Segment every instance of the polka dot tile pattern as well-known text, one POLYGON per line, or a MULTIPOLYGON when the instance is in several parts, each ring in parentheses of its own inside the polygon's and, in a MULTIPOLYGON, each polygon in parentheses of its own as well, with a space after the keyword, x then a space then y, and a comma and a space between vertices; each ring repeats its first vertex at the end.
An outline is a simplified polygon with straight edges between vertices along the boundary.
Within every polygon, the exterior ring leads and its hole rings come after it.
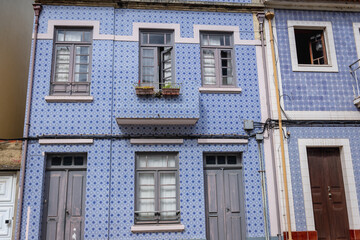
POLYGON ((360 17, 357 13, 343 12, 298 11, 288 10, 276 10, 276 26, 277 36, 276 43, 279 47, 279 55, 281 70, 281 75, 285 106, 285 110, 300 111, 358 111, 352 102, 354 98, 353 87, 354 81, 349 73, 349 65, 358 59, 355 43, 353 28, 353 22, 360 22, 360 17), (327 21, 331 22, 333 31, 339 73, 305 72, 292 72, 287 22, 288 20, 309 21, 327 21))
MULTIPOLYGON (((310 127, 312 128, 304 127, 288 127, 287 130, 291 132, 291 136, 288 142, 290 164, 294 203, 295 212, 296 228, 297 231, 307 231, 306 226, 303 191, 301 174, 299 156, 298 139, 327 138, 338 138, 349 139, 353 165, 357 195, 360 196, 360 149, 359 145, 360 139, 360 132, 358 127, 310 127)), ((358 202, 359 206, 360 209, 360 202, 358 202)))
MULTIPOLYGON (((43 152, 87 152, 88 158, 85 227, 85 239, 137 239, 141 240, 180 239, 205 239, 204 188, 202 158, 204 152, 243 152, 246 227, 247 237, 264 237, 264 231, 257 145, 252 138, 247 145, 198 145, 196 140, 186 140, 183 145, 131 145, 128 140, 95 140, 94 145, 40 145, 32 141, 29 149, 25 185, 24 209, 31 208, 29 239, 39 239, 41 231, 41 207, 45 168, 43 152), (129 229, 133 223, 134 199, 134 155, 136 151, 179 151, 180 163, 180 181, 181 221, 185 226, 185 231, 181 233, 132 234, 129 229)), ((122 42, 106 40, 94 40, 92 50, 91 79, 91 94, 94 98, 93 103, 47 103, 44 97, 49 95, 51 74, 51 65, 53 44, 52 40, 39 40, 37 46, 33 100, 32 104, 30 136, 38 136, 52 134, 67 134, 71 135, 86 134, 172 135, 213 134, 247 134, 241 127, 244 119, 261 120, 255 46, 234 46, 236 68, 237 84, 243 91, 239 94, 202 94, 197 90, 201 85, 200 46, 196 44, 175 44, 176 81, 181 84, 181 96, 174 98, 138 98, 133 88, 139 77, 139 48, 137 42, 122 42), (166 117, 199 117, 198 124, 191 126, 117 126, 116 117, 152 117, 158 115, 166 117)), ((239 25, 241 39, 253 39, 252 14, 246 14, 137 10, 115 9, 115 34, 130 35, 132 22, 181 23, 181 37, 192 37, 193 24, 239 25)), ((100 33, 112 35, 112 27, 114 10, 109 8, 67 7, 44 6, 41 18, 41 33, 46 32, 47 21, 51 19, 100 20, 100 33)), ((21 239, 25 239, 26 211, 23 211, 21 239)))

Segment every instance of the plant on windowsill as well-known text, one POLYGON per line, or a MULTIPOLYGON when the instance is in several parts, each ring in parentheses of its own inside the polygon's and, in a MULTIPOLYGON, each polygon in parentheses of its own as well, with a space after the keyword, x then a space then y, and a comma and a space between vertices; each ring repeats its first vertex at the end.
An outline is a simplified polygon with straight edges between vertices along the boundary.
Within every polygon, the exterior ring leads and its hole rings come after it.
POLYGON ((140 80, 137 86, 135 86, 135 90, 137 95, 153 95, 154 93, 154 87, 152 86, 141 86, 140 84, 140 80))
POLYGON ((180 87, 175 85, 173 85, 170 83, 168 84, 166 84, 162 89, 162 95, 165 96, 178 96, 180 93, 180 87))

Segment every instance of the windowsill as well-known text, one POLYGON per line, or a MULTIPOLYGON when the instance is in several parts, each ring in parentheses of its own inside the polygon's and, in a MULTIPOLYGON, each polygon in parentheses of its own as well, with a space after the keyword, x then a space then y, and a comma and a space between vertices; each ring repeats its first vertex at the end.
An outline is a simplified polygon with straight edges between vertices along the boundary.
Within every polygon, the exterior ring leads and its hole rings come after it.
POLYGON ((156 232, 180 232, 184 231, 185 227, 184 225, 180 224, 163 224, 151 225, 147 225, 143 224, 145 225, 135 225, 131 226, 131 232, 136 233, 156 232))
POLYGON ((93 96, 45 96, 45 98, 46 102, 51 103, 76 103, 81 102, 86 103, 93 102, 93 96))
POLYGON ((232 87, 234 88, 214 88, 204 87, 200 87, 199 90, 199 92, 204 93, 241 93, 242 89, 240 88, 232 87))
POLYGON ((358 108, 360 108, 360 96, 356 97, 353 101, 354 105, 358 108))
POLYGON ((294 66, 292 68, 294 72, 338 72, 338 68, 337 65, 333 66, 334 65, 321 65, 303 64, 292 65, 294 66))

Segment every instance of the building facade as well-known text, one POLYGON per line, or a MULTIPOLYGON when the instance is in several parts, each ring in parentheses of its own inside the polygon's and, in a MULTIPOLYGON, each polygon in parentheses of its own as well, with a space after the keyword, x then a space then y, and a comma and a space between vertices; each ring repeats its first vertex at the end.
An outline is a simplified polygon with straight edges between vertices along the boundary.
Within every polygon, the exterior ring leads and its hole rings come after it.
MULTIPOLYGON (((291 222, 293 239, 358 239, 360 235, 359 199, 360 193, 359 131, 358 84, 357 73, 359 54, 359 4, 351 1, 304 1, 300 2, 288 1, 274 1, 270 0, 265 3, 268 9, 274 11, 273 27, 276 52, 278 59, 276 66, 279 76, 281 101, 286 137, 285 143, 287 171, 288 178, 291 222)), ((283 232, 288 230, 286 218, 281 218, 283 232)), ((280 201, 280 210, 285 214, 285 203, 280 201)), ((280 161, 277 159, 277 175, 280 176, 280 161)), ((270 103, 276 109, 274 98, 270 103)), ((283 180, 279 180, 279 186, 283 184, 283 180)), ((285 187, 280 187, 280 193, 285 187)), ((275 148, 280 144, 276 143, 275 148)))
POLYGON ((53 1, 37 1, 36 9, 42 8, 38 21, 38 32, 33 35, 36 46, 32 88, 28 92, 29 129, 21 215, 17 238, 24 239, 245 239, 260 239, 277 235, 277 220, 273 221, 271 232, 269 225, 271 218, 277 218, 276 203, 267 208, 266 189, 273 194, 275 185, 271 179, 265 184, 264 168, 271 168, 271 158, 264 158, 262 141, 255 138, 255 133, 262 131, 267 115, 265 110, 263 57, 256 13, 264 8, 258 1, 239 0, 231 2, 219 1, 214 2, 186 1, 173 2, 99 1, 64 1, 62 6, 53 1))

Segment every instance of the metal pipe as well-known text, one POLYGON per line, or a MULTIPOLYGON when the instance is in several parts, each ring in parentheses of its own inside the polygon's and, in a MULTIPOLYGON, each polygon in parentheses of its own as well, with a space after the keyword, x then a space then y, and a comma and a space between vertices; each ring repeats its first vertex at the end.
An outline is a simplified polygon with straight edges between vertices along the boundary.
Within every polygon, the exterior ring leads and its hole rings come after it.
MULTIPOLYGON (((269 82, 267 69, 266 56, 265 43, 264 34, 264 30, 265 14, 264 12, 260 12, 256 14, 259 22, 259 27, 261 44, 262 52, 262 58, 264 73, 265 89, 267 104, 266 103, 267 109, 267 117, 271 119, 272 116, 271 111, 270 104, 271 100, 269 92, 269 82)), ((273 175, 273 181, 275 193, 275 205, 276 211, 278 215, 277 220, 277 226, 278 224, 277 233, 278 235, 281 234, 280 210, 279 203, 278 188, 276 176, 275 152, 273 146, 274 146, 274 142, 273 135, 269 129, 269 143, 271 147, 271 166, 274 174, 273 175)))
POLYGON ((26 139, 24 142, 22 157, 21 162, 20 177, 18 197, 18 204, 16 232, 16 240, 20 240, 21 230, 22 209, 23 197, 23 192, 25 176, 26 159, 27 157, 28 141, 27 139, 29 135, 30 121, 31 106, 32 98, 32 92, 34 76, 35 61, 37 37, 39 21, 39 18, 42 8, 41 4, 33 4, 34 14, 35 14, 34 31, 33 48, 32 46, 31 64, 29 84, 27 106, 27 112, 25 120, 25 125, 24 138, 26 139))
POLYGON ((284 183, 285 199, 286 208, 287 224, 289 236, 289 240, 292 240, 291 224, 290 213, 288 190, 287 177, 286 169, 285 154, 283 138, 282 120, 280 104, 279 90, 276 64, 275 53, 274 41, 271 21, 274 17, 274 13, 272 12, 268 12, 264 15, 268 21, 269 25, 270 38, 272 57, 273 69, 274 73, 274 77, 276 96, 277 106, 279 125, 279 135, 280 139, 281 155, 282 161, 283 179, 284 183))

